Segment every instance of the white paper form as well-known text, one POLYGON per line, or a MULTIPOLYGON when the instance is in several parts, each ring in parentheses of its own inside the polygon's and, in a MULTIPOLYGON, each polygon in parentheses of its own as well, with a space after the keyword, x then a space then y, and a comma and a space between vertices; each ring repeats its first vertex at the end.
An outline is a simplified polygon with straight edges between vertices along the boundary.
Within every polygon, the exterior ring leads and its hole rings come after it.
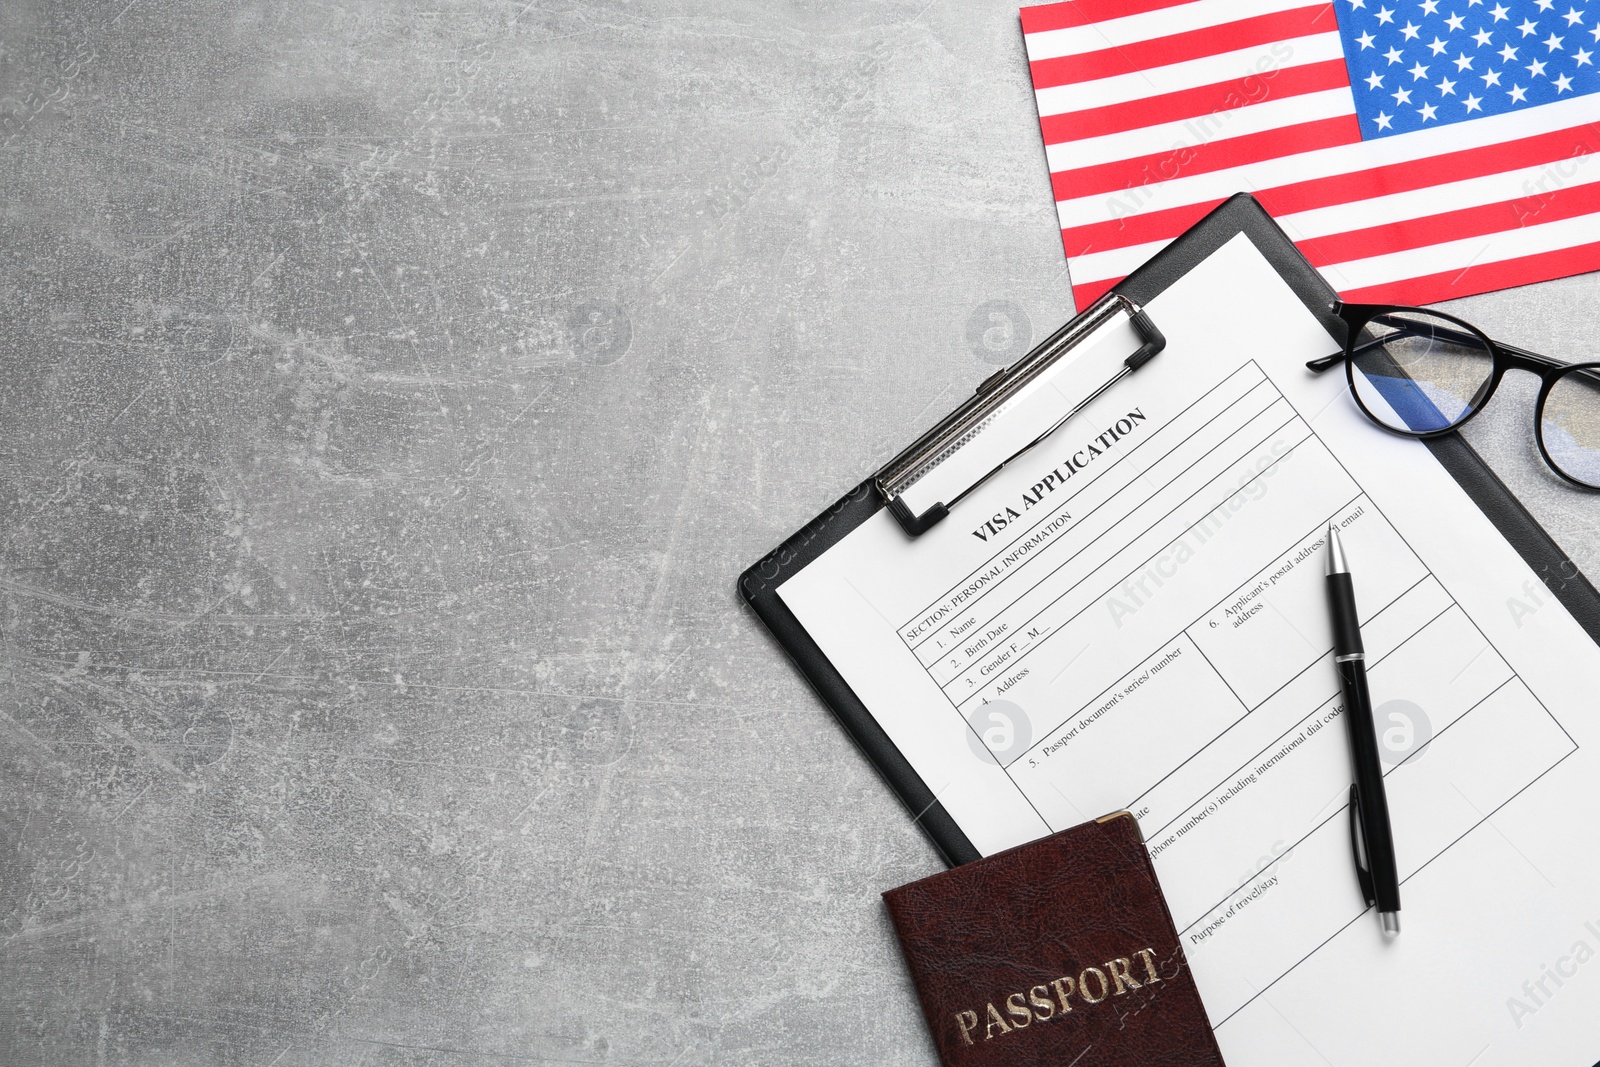
POLYGON ((1240 235, 1148 305, 1168 341, 1167 351, 965 501, 933 531, 909 542, 886 512, 873 517, 779 588, 780 595, 979 850, 989 854, 1121 807, 1136 812, 1229 1064, 1540 1063, 1589 1067, 1600 1055, 1600 771, 1595 762, 1600 652, 1424 447, 1381 433, 1354 410, 1341 375, 1311 376, 1303 363, 1331 350, 1329 337, 1250 242, 1240 235), (1324 597, 1325 529, 1340 524, 1361 611, 1378 728, 1393 750, 1386 777, 1402 880, 1402 937, 1386 944, 1360 898, 1353 872, 1346 801, 1352 776, 1324 597))

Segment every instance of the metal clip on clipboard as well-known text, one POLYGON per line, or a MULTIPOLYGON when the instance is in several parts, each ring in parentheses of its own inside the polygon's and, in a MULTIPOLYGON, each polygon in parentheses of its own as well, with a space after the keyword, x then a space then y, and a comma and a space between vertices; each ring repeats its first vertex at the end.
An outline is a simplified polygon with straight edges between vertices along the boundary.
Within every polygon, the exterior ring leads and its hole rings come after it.
POLYGON ((1111 291, 1023 357, 982 382, 971 397, 878 472, 873 481, 888 509, 910 537, 918 536, 942 520, 957 503, 1014 460, 1033 448, 1119 381, 1133 373, 1165 348, 1165 339, 1142 308, 1120 294, 1111 291), (1124 323, 1130 324, 1140 343, 1111 376, 1077 400, 1061 389, 1074 361, 1067 357, 1090 339, 1105 340, 1124 323), (938 498, 909 503, 907 493, 926 498, 931 491, 938 498), (1065 414, 1059 414, 1063 402, 1070 405, 1065 414))

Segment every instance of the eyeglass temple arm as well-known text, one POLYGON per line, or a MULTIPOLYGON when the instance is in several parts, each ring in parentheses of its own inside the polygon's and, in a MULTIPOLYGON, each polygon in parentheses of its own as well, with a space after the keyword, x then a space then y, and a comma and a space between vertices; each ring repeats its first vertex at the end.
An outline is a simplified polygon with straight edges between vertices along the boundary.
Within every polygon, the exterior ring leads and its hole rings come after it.
MULTIPOLYGON (((1387 341, 1393 334, 1387 334, 1380 338, 1370 338, 1357 345, 1348 353, 1341 351, 1307 362, 1306 367, 1314 373, 1320 374, 1336 366, 1350 357, 1358 355, 1387 341)), ((1543 354, 1497 341, 1490 341, 1492 345, 1505 353, 1541 367, 1556 369, 1567 367, 1567 363, 1543 354)), ((1430 335, 1463 344, 1477 345, 1478 338, 1460 331, 1430 326, 1430 335)), ((1396 321, 1388 315, 1379 312, 1366 321, 1390 326, 1393 332, 1417 334, 1422 332, 1403 320, 1396 321)), ((1600 388, 1600 369, 1585 368, 1569 372, 1575 377, 1580 377, 1600 388)), ((1338 315, 1353 311, 1359 314, 1364 306, 1335 303, 1332 308, 1338 315)))
POLYGON ((1321 373, 1341 363, 1349 356, 1357 355, 1380 344, 1388 338, 1387 337, 1370 339, 1358 345, 1349 353, 1341 351, 1307 362, 1306 367, 1314 373, 1321 373))
POLYGON ((1494 343, 1497 347, 1505 352, 1545 367, 1556 368, 1568 366, 1569 364, 1561 360, 1512 345, 1496 341, 1494 343))
MULTIPOLYGON (((1348 352, 1342 351, 1309 362, 1305 366, 1314 373, 1322 373, 1343 361, 1386 342, 1393 334, 1387 334, 1382 337, 1371 338, 1357 345, 1348 352)), ((1479 346, 1479 338, 1466 332, 1429 324, 1427 332, 1432 336, 1463 345, 1479 346)), ((1387 314, 1379 313, 1366 320, 1388 326, 1395 332, 1419 335, 1423 332, 1404 319, 1396 319, 1387 314)), ((1491 342, 1508 352, 1545 365, 1560 366, 1560 362, 1549 357, 1498 342, 1491 342)), ((1359 310, 1361 306, 1334 304, 1335 311, 1359 310)))
MULTIPOLYGON (((1358 355, 1385 342, 1391 335, 1386 335, 1381 338, 1371 338, 1357 345, 1349 352, 1341 351, 1307 362, 1306 367, 1314 373, 1321 373, 1341 363, 1349 356, 1358 355)), ((1406 332, 1401 328, 1397 328, 1395 332, 1406 332)))

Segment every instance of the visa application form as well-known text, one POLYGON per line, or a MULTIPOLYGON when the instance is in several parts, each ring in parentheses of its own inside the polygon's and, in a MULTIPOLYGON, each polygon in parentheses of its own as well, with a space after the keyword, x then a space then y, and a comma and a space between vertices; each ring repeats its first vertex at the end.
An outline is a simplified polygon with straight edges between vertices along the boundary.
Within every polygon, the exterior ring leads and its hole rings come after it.
MULTIPOLYGON (((1243 234, 1148 303, 1167 350, 959 504, 942 523, 913 541, 881 510, 777 590, 980 853, 991 854, 1117 809, 1135 812, 1229 1064, 1538 1064, 1589 1067, 1600 1055, 1600 769, 1600 651, 1423 445, 1382 433, 1356 411, 1341 373, 1313 376, 1303 365, 1337 345, 1243 234), (1357 888, 1349 832, 1350 759, 1324 590, 1326 529, 1338 525, 1354 574, 1402 881, 1402 936, 1385 943, 1357 888)), ((1094 382, 1138 344, 1126 327, 1075 358, 1094 382)))

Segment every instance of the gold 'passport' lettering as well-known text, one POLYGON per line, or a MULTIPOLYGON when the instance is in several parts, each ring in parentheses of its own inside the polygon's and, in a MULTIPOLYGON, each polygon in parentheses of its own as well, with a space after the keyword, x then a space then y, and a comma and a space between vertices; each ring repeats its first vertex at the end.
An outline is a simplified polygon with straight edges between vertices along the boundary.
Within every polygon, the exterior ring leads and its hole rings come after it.
POLYGON ((1084 966, 1076 976, 1062 976, 1023 992, 1011 993, 987 1002, 981 1014, 976 1008, 957 1011, 954 1017, 961 1039, 968 1046, 976 1045, 975 1035, 981 1025, 984 1042, 1024 1029, 1036 1022, 1044 1023, 1072 1013, 1074 996, 1081 1004, 1094 1005, 1162 981, 1154 962, 1155 950, 1146 946, 1126 957, 1117 957, 1097 966, 1084 966), (1135 975, 1135 970, 1143 970, 1142 978, 1135 975), (1142 968, 1135 967, 1135 960, 1143 964, 1142 968))

